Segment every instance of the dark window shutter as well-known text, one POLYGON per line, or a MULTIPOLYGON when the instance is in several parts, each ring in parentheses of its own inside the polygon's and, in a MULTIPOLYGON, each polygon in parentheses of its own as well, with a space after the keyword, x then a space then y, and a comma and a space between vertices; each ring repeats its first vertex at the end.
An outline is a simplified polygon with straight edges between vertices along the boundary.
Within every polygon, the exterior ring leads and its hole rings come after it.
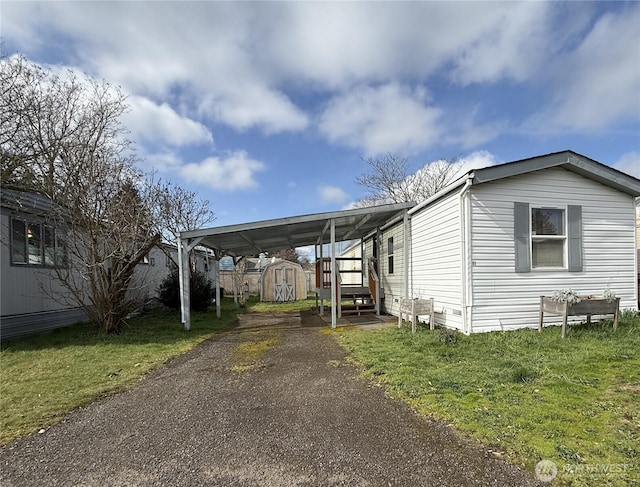
POLYGON ((568 270, 571 272, 578 272, 583 270, 582 230, 582 217, 581 206, 573 205, 569 205, 567 210, 568 232, 568 270))
POLYGON ((515 272, 531 272, 530 246, 530 212, 528 203, 524 203, 514 202, 514 231, 515 253, 515 272))

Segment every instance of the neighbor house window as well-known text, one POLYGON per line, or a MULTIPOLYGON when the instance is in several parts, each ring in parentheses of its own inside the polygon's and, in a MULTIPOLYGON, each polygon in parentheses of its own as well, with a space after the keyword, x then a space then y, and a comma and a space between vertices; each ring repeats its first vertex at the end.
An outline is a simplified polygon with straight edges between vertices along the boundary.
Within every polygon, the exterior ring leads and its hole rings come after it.
POLYGON ((393 237, 389 237, 387 247, 388 253, 388 273, 393 275, 394 271, 394 246, 393 237))
POLYGON ((567 234, 566 229, 565 210, 556 208, 531 208, 531 262, 532 268, 566 268, 565 262, 567 234))
POLYGON ((62 241, 58 237, 54 228, 39 223, 26 221, 18 218, 12 219, 11 245, 12 253, 12 263, 20 265, 43 266, 63 266, 66 262, 66 252, 62 241))

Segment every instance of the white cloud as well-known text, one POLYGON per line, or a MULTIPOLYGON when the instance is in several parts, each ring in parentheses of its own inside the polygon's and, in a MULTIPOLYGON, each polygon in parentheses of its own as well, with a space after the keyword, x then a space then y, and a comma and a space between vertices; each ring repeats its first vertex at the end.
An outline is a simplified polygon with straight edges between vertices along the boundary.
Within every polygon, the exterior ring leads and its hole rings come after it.
POLYGON ((613 167, 634 177, 640 179, 640 152, 636 151, 632 151, 624 154, 613 164, 613 167))
POLYGON ((494 139, 504 132, 506 125, 504 121, 496 120, 489 122, 478 122, 478 115, 479 109, 476 105, 475 109, 468 110, 463 114, 456 117, 450 117, 445 125, 449 128, 443 138, 448 144, 465 148, 472 148, 494 139))
POLYGON ((305 129, 309 122, 307 116, 298 108, 282 93, 257 85, 244 85, 240 83, 233 86, 223 94, 215 96, 206 97, 200 105, 200 111, 212 115, 217 120, 240 130, 244 130, 253 127, 260 127, 265 133, 269 134, 287 131, 297 131, 305 129))
POLYGON ((438 124, 441 112, 438 108, 427 106, 427 92, 421 88, 412 89, 395 83, 374 88, 366 86, 356 88, 343 95, 335 97, 328 105, 320 119, 319 129, 331 142, 338 143, 362 150, 368 157, 388 152, 398 152, 404 154, 411 154, 428 147, 436 141, 440 134, 441 129, 438 124))
POLYGON ((134 139, 139 142, 152 142, 174 146, 181 146, 199 144, 213 144, 213 137, 209 129, 199 122, 180 115, 166 103, 157 104, 147 98, 140 96, 130 96, 127 100, 131 110, 123 116, 123 123, 131 132, 134 139))
POLYGON ((500 163, 496 157, 496 156, 485 150, 479 150, 457 159, 460 164, 460 168, 456 177, 460 176, 472 170, 492 166, 500 163))
POLYGON ((345 191, 340 188, 332 186, 319 186, 318 190, 320 198, 323 203, 344 203, 349 197, 345 191))
POLYGON ((170 172, 180 168, 183 162, 180 156, 174 150, 159 150, 149 151, 144 148, 144 146, 138 146, 137 152, 141 159, 142 164, 147 170, 165 172, 170 172))
MULTIPOLYGON (((37 55, 45 52, 98 76, 123 85, 128 92, 156 100, 164 99, 176 112, 175 116, 195 121, 195 113, 238 130, 257 129, 267 134, 307 130, 319 99, 332 99, 321 117, 320 131, 331 141, 372 153, 392 150, 410 153, 432 146, 445 133, 444 142, 471 147, 490 139, 505 125, 476 121, 466 129, 452 120, 443 125, 440 117, 447 105, 439 98, 432 107, 399 81, 429 85, 448 79, 464 87, 476 83, 489 87, 530 88, 537 98, 521 105, 529 107, 549 106, 528 124, 539 130, 596 130, 636 115, 639 84, 637 27, 640 9, 638 3, 544 2, 328 2, 3 2, 3 37, 21 49, 30 49, 37 55), (597 16, 609 10, 588 33, 585 40, 581 37, 597 16), (361 104, 377 100, 377 114, 361 104), (540 91, 545 91, 549 99, 539 102, 540 91), (361 86, 379 86, 364 91, 361 86)), ((493 90, 482 102, 483 107, 508 110, 495 101, 493 90)), ((197 133, 176 133, 174 144, 197 133)), ((513 116, 517 120, 529 116, 530 110, 513 116)))
POLYGON ((256 179, 256 173, 265 170, 265 165, 260 161, 251 159, 245 151, 236 151, 223 158, 215 157, 210 157, 198 163, 188 163, 179 170, 182 178, 188 182, 200 184, 217 190, 228 191, 252 189, 258 186, 256 179))
POLYGON ((550 28, 552 5, 546 2, 509 2, 484 24, 485 31, 462 49, 460 54, 454 61, 455 66, 450 74, 452 78, 464 85, 475 82, 493 82, 506 78, 523 81, 532 73, 536 71, 549 53, 547 51, 554 46, 555 36, 550 28))
POLYGON ((555 132, 562 130, 590 132, 614 125, 620 121, 631 120, 638 120, 638 93, 640 93, 640 44, 638 34, 638 27, 640 20, 640 4, 636 3, 631 6, 607 13, 598 19, 594 26, 575 50, 566 52, 550 68, 554 93, 546 108, 532 118, 528 125, 539 130, 555 132))

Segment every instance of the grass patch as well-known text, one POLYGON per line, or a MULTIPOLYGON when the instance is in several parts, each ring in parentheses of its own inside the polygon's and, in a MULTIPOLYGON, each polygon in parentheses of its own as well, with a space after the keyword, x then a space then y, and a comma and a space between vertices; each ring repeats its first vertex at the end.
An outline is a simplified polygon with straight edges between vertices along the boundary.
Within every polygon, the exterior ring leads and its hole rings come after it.
POLYGON ((256 313, 261 312, 261 313, 270 312, 292 312, 307 311, 316 306, 315 293, 309 293, 307 299, 303 300, 286 302, 259 302, 259 296, 251 295, 246 307, 247 311, 256 313))
POLYGON ((260 366, 260 361, 265 354, 279 344, 285 331, 281 329, 274 329, 272 330, 265 330, 247 331, 242 334, 242 341, 237 345, 232 354, 234 365, 231 370, 238 371, 242 371, 251 370, 260 366))
POLYGON ((615 334, 609 322, 572 326, 567 339, 561 339, 558 327, 546 327, 541 334, 534 330, 486 333, 452 338, 450 332, 421 328, 413 335, 407 327, 367 331, 350 330, 335 336, 363 368, 364 374, 382 385, 392 394, 406 401, 422 412, 445 420, 490 446, 501 448, 513 462, 521 463, 532 472, 539 461, 545 459, 557 463, 559 473, 555 485, 589 486, 600 485, 640 485, 640 319, 627 313, 615 334), (594 466, 612 466, 609 473, 594 473, 594 466))
POLYGON ((237 316, 232 299, 226 298, 222 301, 223 311, 221 319, 215 318, 215 310, 204 313, 191 312, 191 330, 186 333, 182 327, 179 313, 159 309, 147 312, 131 320, 128 329, 122 335, 99 335, 91 325, 83 324, 56 330, 50 333, 32 336, 3 343, 0 355, 0 409, 2 413, 0 428, 0 444, 5 443, 57 423, 71 410, 89 403, 102 395, 120 390, 136 382, 148 372, 162 365, 169 359, 186 352, 216 333, 227 329, 237 316))

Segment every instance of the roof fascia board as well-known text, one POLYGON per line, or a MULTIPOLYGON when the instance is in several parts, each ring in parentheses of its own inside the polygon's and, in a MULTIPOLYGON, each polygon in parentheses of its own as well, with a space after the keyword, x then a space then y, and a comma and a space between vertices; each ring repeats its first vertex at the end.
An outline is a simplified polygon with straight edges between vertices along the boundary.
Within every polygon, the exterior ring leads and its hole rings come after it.
POLYGON ((270 227, 275 227, 285 225, 292 225, 317 221, 323 221, 345 217, 365 215, 374 211, 389 211, 400 210, 411 207, 412 203, 397 203, 399 204, 383 205, 376 207, 368 207, 332 212, 289 217, 246 223, 186 231, 180 232, 181 238, 193 238, 201 236, 212 236, 270 227))
POLYGON ((393 226, 394 226, 399 222, 404 220, 404 212, 401 212, 398 214, 390 220, 380 227, 380 231, 383 231, 393 226))
POLYGON ((441 190, 426 200, 412 208, 408 212, 409 216, 410 216, 418 212, 435 201, 443 197, 449 193, 454 191, 459 187, 464 185, 468 179, 474 179, 474 171, 471 171, 459 178, 452 183, 441 190))

